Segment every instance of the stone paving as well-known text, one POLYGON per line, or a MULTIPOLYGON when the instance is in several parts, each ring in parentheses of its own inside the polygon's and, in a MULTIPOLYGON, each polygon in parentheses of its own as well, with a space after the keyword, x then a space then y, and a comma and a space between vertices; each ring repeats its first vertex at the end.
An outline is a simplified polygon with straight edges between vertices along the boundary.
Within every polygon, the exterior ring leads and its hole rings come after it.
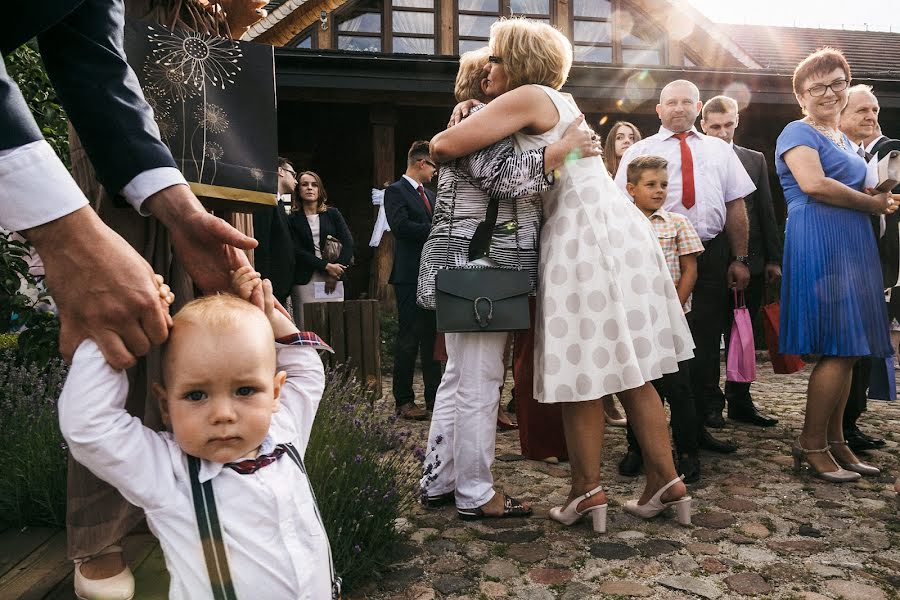
MULTIPOLYGON (((887 449, 871 452, 865 459, 882 469, 882 476, 840 486, 793 473, 789 445, 800 429, 809 367, 794 375, 773 375, 769 363, 760 363, 752 391, 758 405, 781 420, 771 429, 729 423, 718 435, 733 438, 742 447, 731 457, 702 453, 702 482, 689 486, 695 507, 692 527, 680 527, 669 512, 648 522, 626 515, 620 505, 638 494, 643 480, 620 477, 615 467, 625 448, 624 429, 607 429, 603 475, 610 504, 607 534, 595 534, 586 521, 568 529, 548 519, 547 510, 564 501, 568 488, 569 465, 522 460, 516 432, 498 433, 497 456, 494 471, 498 487, 533 505, 536 514, 531 519, 461 522, 451 507, 439 512, 426 512, 419 506, 398 525, 408 529, 409 539, 400 559, 380 581, 354 594, 355 599, 402 600, 522 598, 532 600, 575 600, 588 598, 719 599, 755 597, 788 600, 884 600, 900 598, 900 525, 892 483, 900 468, 900 403, 871 401, 861 426, 888 439, 887 449)), ((425 444, 428 423, 402 422, 425 444)), ((385 410, 394 403, 389 394, 382 400, 385 410)))

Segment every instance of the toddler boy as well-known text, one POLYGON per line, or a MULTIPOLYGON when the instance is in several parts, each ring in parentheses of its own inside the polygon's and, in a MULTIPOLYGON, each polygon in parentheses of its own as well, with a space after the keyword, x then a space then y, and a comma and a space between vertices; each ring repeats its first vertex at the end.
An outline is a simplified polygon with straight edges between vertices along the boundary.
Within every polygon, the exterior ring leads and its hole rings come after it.
MULTIPOLYGON (((666 259, 667 264, 685 313, 690 311, 691 294, 697 279, 697 255, 703 251, 702 242, 690 222, 682 215, 662 210, 667 195, 668 179, 666 158, 649 155, 635 158, 627 167, 627 191, 637 206, 651 221, 666 259)), ((700 479, 700 471, 694 401, 691 392, 687 362, 681 361, 678 372, 667 374, 653 382, 661 398, 670 404, 671 424, 676 451, 678 472, 684 475, 686 484, 700 479)), ((640 447, 629 424, 627 428, 628 451, 620 463, 619 470, 623 475, 636 475, 641 465, 640 447)))
MULTIPOLYGON (((291 321, 275 308, 271 283, 246 266, 233 273, 234 295, 207 296, 191 302, 175 315, 163 356, 163 380, 154 386, 168 432, 153 432, 123 409, 129 385, 125 373, 111 369, 93 341, 84 341, 77 350, 59 402, 60 427, 75 459, 118 489, 127 500, 144 509, 148 525, 160 542, 171 578, 170 599, 252 598, 321 600, 333 597, 333 580, 329 544, 302 461, 324 385, 324 369, 315 347, 328 347, 313 335, 300 333, 291 321)), ((169 305, 173 296, 161 284, 160 297, 169 305)))

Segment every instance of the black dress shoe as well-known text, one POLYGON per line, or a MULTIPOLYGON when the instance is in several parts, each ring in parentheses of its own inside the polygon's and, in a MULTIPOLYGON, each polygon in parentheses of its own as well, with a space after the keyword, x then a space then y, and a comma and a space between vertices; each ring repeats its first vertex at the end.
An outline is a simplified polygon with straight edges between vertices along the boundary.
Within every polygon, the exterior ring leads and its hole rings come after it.
POLYGON ((872 437, 857 428, 859 435, 865 440, 872 444, 874 448, 881 448, 885 447, 886 443, 884 439, 872 437))
POLYGON ((713 428, 720 429, 725 427, 725 421, 720 412, 718 413, 711 413, 706 416, 705 421, 705 426, 713 428))
POLYGON ((863 452, 880 447, 874 443, 874 439, 867 436, 860 430, 855 427, 853 429, 844 429, 844 437, 852 451, 857 452, 863 452))
POLYGON ((738 447, 734 442, 719 440, 713 437, 709 432, 704 429, 701 434, 699 440, 699 446, 701 449, 724 454, 734 453, 738 447))
POLYGON ((684 476, 684 483, 694 483, 700 481, 700 462, 698 456, 695 454, 681 454, 677 462, 677 474, 684 476))
POLYGON ((643 462, 641 453, 635 449, 629 448, 624 456, 618 464, 618 471, 620 475, 631 477, 637 476, 640 473, 643 462))
POLYGON ((443 494, 433 496, 423 495, 421 498, 421 503, 426 510, 436 510, 448 505, 455 503, 455 492, 451 491, 443 494))
POLYGON ((778 423, 778 419, 766 416, 759 413, 754 405, 750 404, 750 406, 731 409, 729 406, 728 415, 729 419, 735 421, 762 427, 772 427, 778 423))

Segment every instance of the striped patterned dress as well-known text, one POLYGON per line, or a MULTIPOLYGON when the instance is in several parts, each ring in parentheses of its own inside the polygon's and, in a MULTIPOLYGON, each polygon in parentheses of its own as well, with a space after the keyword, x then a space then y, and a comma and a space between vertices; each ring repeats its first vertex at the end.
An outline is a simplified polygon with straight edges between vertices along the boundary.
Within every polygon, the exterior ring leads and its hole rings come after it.
POLYGON ((500 199, 498 215, 489 254, 500 266, 516 268, 521 260, 521 268, 529 272, 533 294, 536 286, 542 208, 540 193, 552 187, 552 180, 544 176, 544 147, 517 154, 512 138, 506 138, 493 145, 450 163, 441 166, 432 228, 423 249, 417 288, 417 303, 425 309, 435 310, 435 277, 438 269, 461 266, 467 263, 469 245, 478 224, 484 220, 490 196, 500 199))

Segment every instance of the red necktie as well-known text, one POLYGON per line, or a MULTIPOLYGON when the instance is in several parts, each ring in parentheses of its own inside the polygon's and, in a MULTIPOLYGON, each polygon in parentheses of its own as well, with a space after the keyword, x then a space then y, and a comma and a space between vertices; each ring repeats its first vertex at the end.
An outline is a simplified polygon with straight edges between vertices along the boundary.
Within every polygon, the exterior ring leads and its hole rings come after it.
POLYGON ((433 214, 432 213, 432 207, 425 193, 423 185, 419 185, 417 189, 420 196, 424 204, 429 215, 433 214))
POLYGON ((682 191, 682 203, 684 207, 689 209, 695 205, 695 193, 693 163, 692 154, 686 139, 690 131, 673 134, 680 141, 681 159, 682 191))

